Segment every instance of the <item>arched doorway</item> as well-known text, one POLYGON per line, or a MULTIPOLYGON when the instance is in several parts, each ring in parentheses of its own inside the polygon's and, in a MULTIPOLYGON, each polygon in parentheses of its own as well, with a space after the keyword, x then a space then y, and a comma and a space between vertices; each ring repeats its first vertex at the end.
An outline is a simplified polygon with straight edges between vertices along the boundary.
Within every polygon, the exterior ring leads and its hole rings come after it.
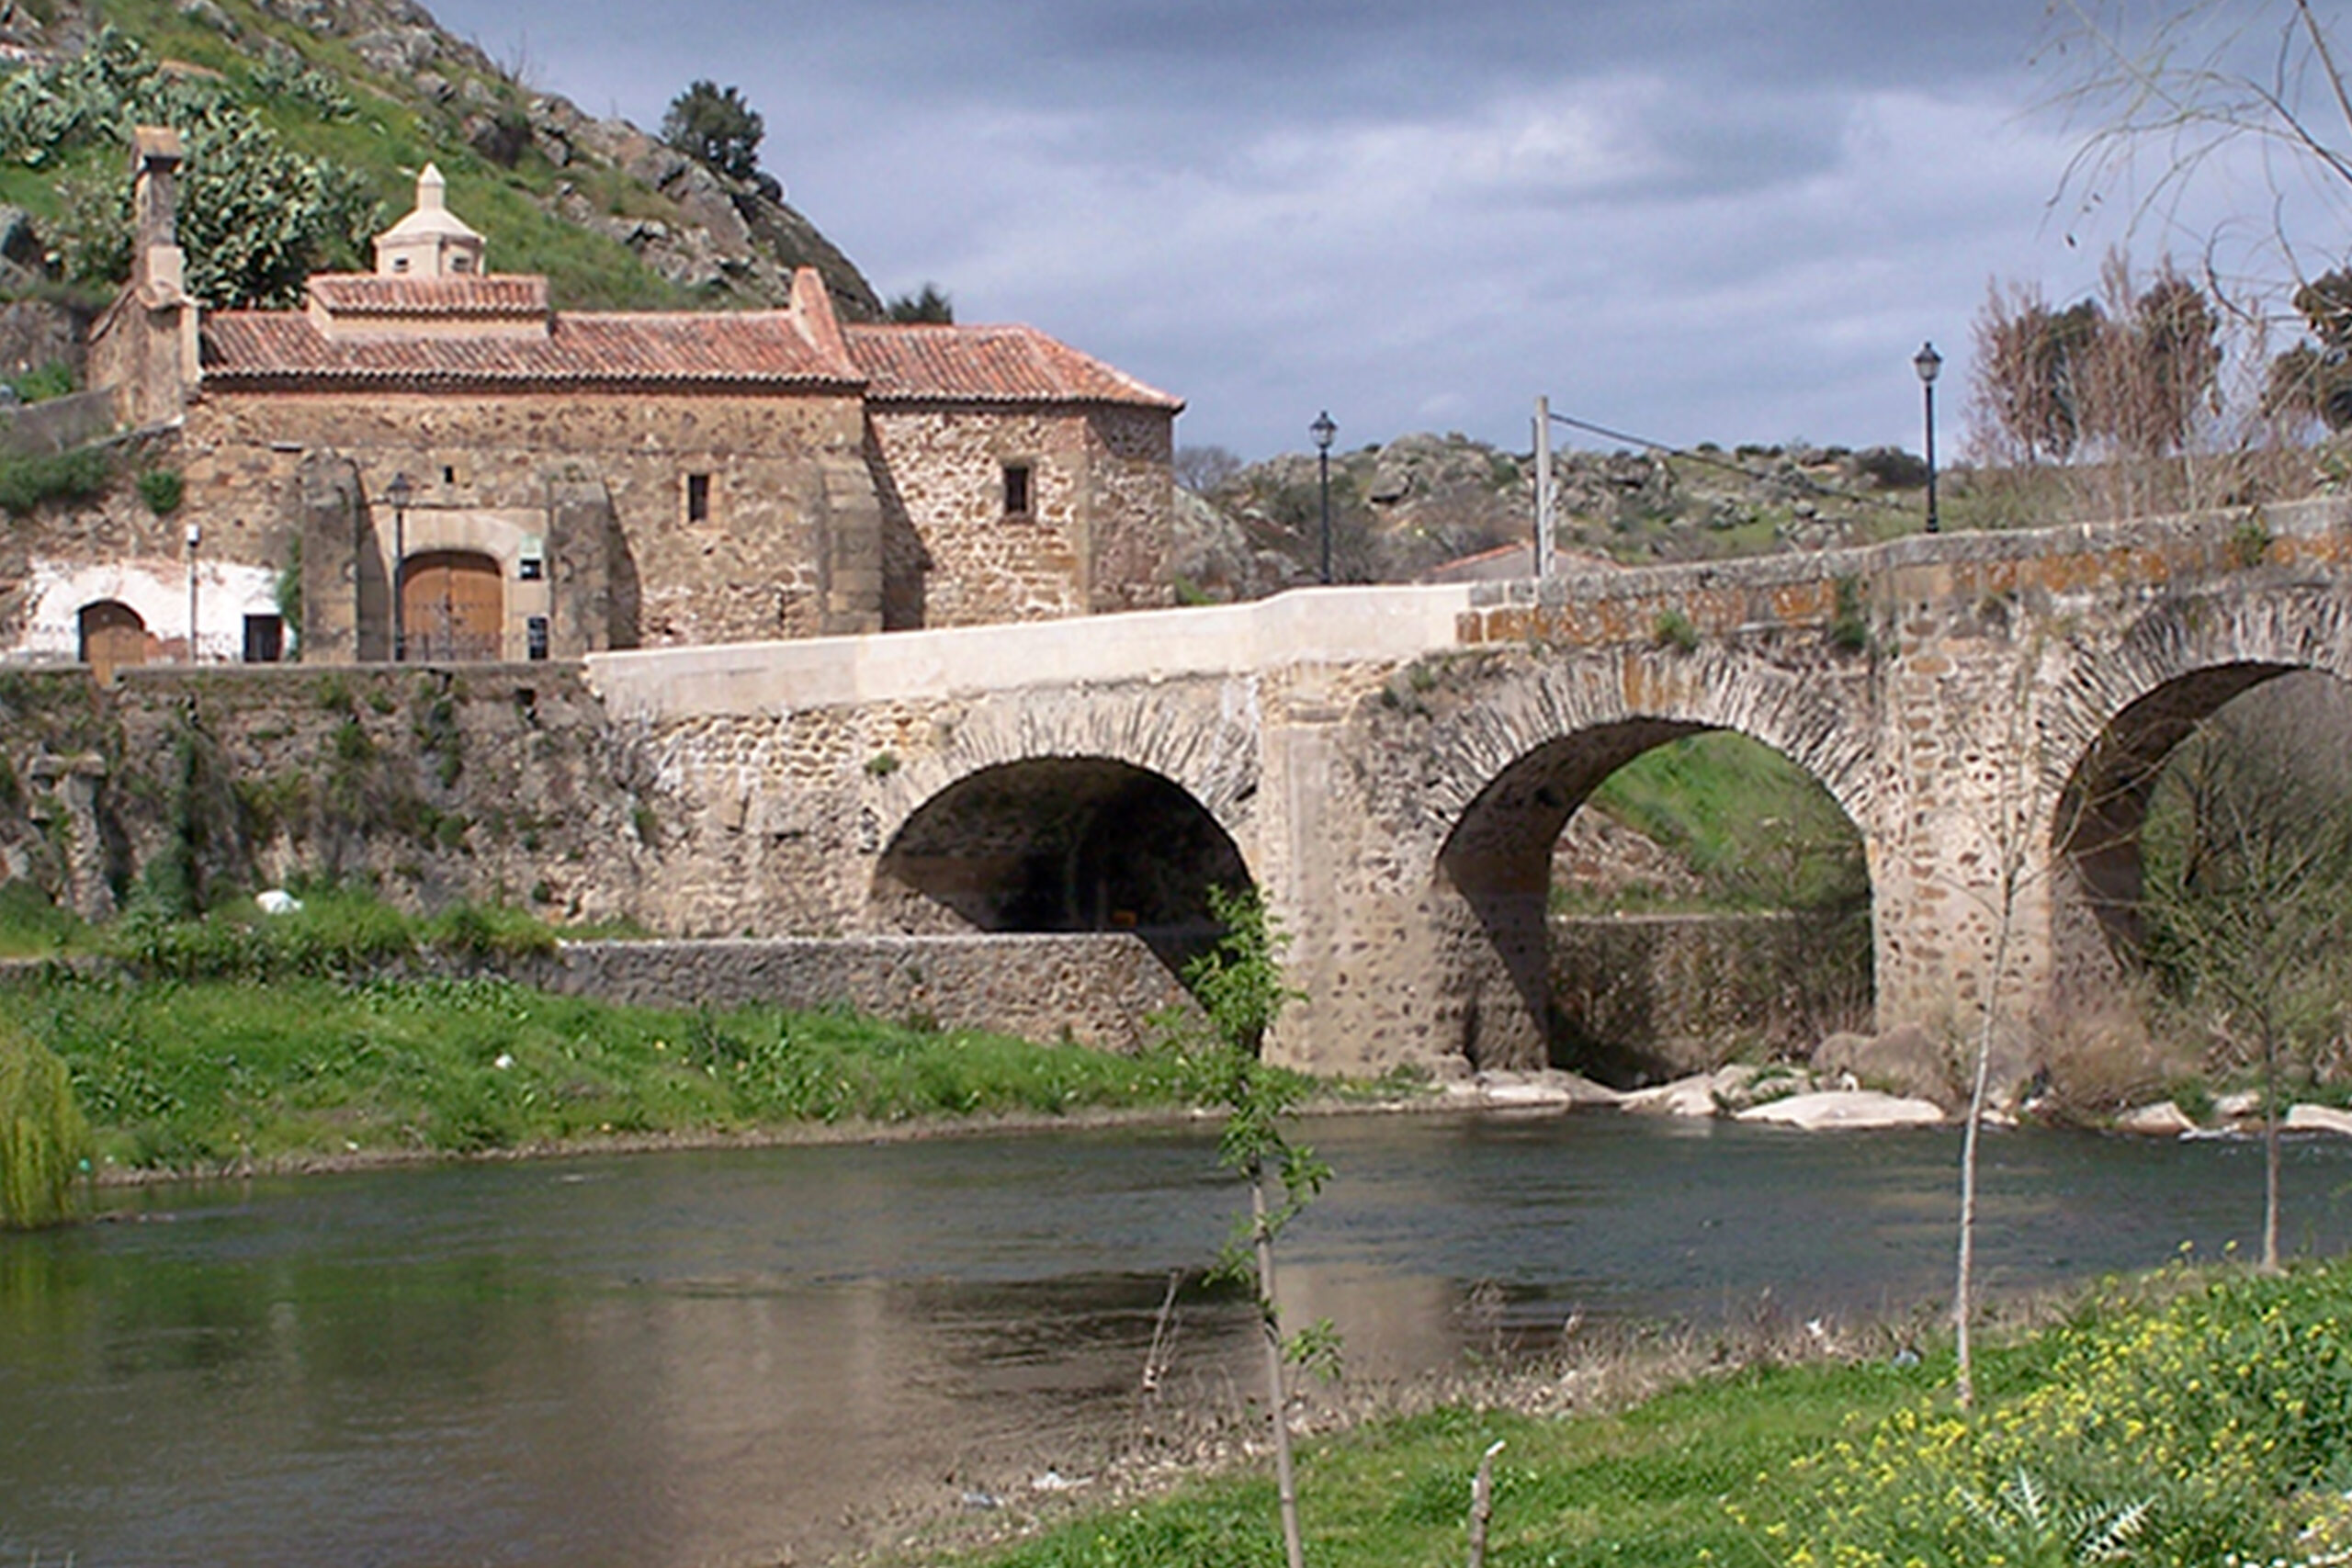
POLYGON ((111 682, 118 669, 147 663, 151 642, 144 620, 135 610, 117 601, 107 600, 83 606, 78 615, 79 655, 100 682, 111 682))
POLYGON ((403 562, 401 585, 403 646, 401 656, 411 661, 496 660, 503 657, 504 613, 503 574, 492 557, 470 551, 446 550, 417 553, 403 562))

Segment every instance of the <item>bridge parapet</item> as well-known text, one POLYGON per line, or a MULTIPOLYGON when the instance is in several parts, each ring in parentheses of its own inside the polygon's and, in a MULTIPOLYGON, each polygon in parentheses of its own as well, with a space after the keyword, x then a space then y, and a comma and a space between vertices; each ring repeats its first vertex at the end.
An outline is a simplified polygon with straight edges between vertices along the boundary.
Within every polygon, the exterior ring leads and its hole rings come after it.
POLYGON ((1701 637, 1736 637, 1766 630, 1826 629, 1849 609, 1839 597, 1877 605, 1979 602, 1989 597, 2040 593, 2055 600, 2088 593, 2109 595, 2177 588, 2262 566, 2352 568, 2352 508, 2333 499, 2267 507, 2021 531, 1912 536, 1876 546, 1634 569, 1598 568, 1532 579, 1474 584, 1457 631, 1462 644, 1536 642, 1592 647, 1656 640, 1661 615, 1675 613, 1701 637))
POLYGON ((1453 644, 1470 589, 1453 584, 1306 589, 1252 603, 928 631, 595 654, 586 660, 589 682, 616 717, 658 721, 1136 682, 1249 673, 1296 664, 1406 660, 1453 644))

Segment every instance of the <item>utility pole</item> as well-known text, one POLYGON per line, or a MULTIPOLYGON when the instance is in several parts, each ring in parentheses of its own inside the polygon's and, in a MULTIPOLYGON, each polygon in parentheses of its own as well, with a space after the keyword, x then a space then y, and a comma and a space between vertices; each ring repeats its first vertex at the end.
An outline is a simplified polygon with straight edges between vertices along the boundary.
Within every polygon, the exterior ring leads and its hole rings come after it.
POLYGON ((1553 536, 1553 480, 1548 395, 1539 395, 1535 400, 1533 419, 1534 432, 1535 486, 1534 507, 1534 573, 1539 580, 1548 578, 1554 571, 1555 541, 1553 536))

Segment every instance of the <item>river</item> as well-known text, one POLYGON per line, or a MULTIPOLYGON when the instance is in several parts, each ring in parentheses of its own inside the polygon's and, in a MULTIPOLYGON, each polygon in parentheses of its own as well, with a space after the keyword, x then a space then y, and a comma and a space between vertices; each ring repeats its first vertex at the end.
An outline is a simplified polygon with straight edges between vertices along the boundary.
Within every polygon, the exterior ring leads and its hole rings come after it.
MULTIPOLYGON (((953 1507, 962 1493, 1016 1489, 1049 1463, 1077 1471, 1127 1420, 1170 1270, 1196 1270, 1214 1255, 1239 1195, 1218 1179, 1207 1128, 1105 1131, 421 1168, 104 1194, 117 1222, 0 1241, 0 1563, 661 1564, 808 1562, 865 1540, 884 1506, 953 1507)), ((1352 1377, 1390 1377, 1447 1366, 1499 1333, 1543 1344, 1566 1321, 1878 1314, 1948 1292, 1957 1134, 1943 1130, 1826 1136, 1596 1113, 1532 1121, 1365 1116, 1307 1124, 1338 1177, 1284 1241, 1285 1312, 1338 1320, 1352 1377)), ((2258 1145, 2132 1141, 2029 1130, 1988 1135, 1980 1257, 1994 1289, 2018 1289, 2256 1242, 2262 1177, 2258 1145)), ((1170 1397, 1230 1400, 1250 1344, 1247 1310, 1189 1284, 1179 1300, 1170 1397)), ((2295 1248, 2335 1253, 2352 1242, 2352 1143, 2290 1144, 2284 1234, 2295 1248)))

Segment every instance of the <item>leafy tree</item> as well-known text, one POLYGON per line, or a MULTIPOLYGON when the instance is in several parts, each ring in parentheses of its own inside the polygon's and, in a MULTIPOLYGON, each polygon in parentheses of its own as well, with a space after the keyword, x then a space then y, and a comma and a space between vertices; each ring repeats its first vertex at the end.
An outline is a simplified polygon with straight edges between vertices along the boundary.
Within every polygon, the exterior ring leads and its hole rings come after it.
POLYGON ((662 141, 718 174, 736 180, 752 181, 759 175, 757 152, 764 133, 763 119, 741 96, 738 88, 731 85, 722 89, 709 80, 697 80, 670 103, 663 123, 662 141))
POLYGON ((2337 432, 2352 426, 2352 269, 2339 267, 2309 281, 2297 288, 2292 301, 2310 335, 2272 360, 2264 396, 2265 412, 2275 415, 2318 420, 2337 432))
POLYGON ((918 292, 900 295, 889 300, 886 308, 888 320, 900 324, 951 324, 955 319, 951 297, 927 279, 918 292))

